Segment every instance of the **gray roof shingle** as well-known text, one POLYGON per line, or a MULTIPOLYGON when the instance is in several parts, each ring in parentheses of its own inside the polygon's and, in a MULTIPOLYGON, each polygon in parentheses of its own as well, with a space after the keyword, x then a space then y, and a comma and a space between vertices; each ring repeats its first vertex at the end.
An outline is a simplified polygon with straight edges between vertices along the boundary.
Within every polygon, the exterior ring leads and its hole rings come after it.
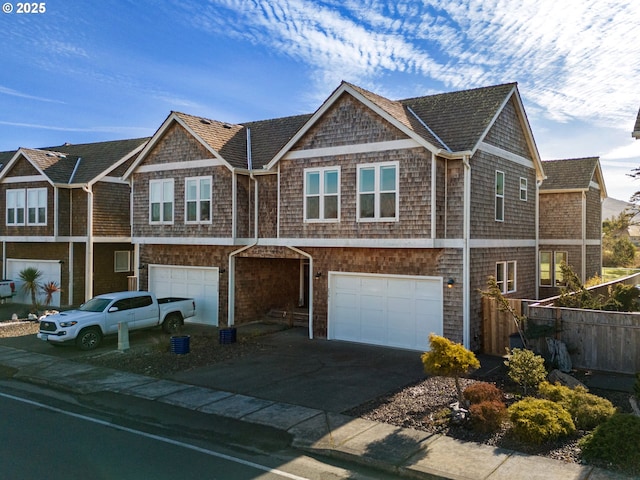
POLYGON ((547 178, 541 183, 540 191, 551 190, 585 190, 589 188, 590 183, 594 178, 599 161, 599 157, 588 157, 584 158, 557 160, 547 160, 543 161, 543 166, 547 178))

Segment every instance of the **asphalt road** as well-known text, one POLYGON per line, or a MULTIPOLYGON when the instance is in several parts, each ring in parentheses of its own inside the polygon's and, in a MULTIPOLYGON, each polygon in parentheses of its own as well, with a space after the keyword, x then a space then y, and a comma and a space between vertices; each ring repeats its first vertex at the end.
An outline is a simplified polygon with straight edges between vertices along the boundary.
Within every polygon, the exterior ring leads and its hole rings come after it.
MULTIPOLYGON (((166 411, 173 430, 158 426, 166 418, 161 410, 146 411, 146 417, 132 422, 130 414, 143 407, 127 405, 126 397, 105 399, 112 407, 109 411, 86 408, 76 399, 65 394, 47 391, 38 387, 24 387, 18 382, 0 380, 0 450, 1 478, 13 480, 44 478, 51 480, 103 480, 174 479, 179 478, 235 480, 244 479, 278 480, 367 479, 387 480, 393 478, 384 473, 334 462, 328 463, 288 449, 260 450, 258 438, 246 447, 225 445, 223 440, 218 442, 213 438, 197 438, 189 433, 189 426, 178 425, 179 411, 166 411), (123 412, 129 410, 127 418, 117 416, 116 410, 123 412)), ((94 405, 102 402, 94 398, 94 405)))

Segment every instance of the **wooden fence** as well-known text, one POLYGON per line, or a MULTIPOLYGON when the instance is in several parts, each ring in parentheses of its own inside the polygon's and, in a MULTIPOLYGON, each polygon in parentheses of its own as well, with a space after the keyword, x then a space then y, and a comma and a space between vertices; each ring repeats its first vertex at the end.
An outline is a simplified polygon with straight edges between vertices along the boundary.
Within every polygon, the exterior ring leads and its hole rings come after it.
POLYGON ((528 315, 529 321, 538 325, 545 325, 556 326, 558 331, 555 336, 566 344, 575 368, 633 374, 640 371, 640 313, 611 312, 531 305, 528 309, 528 315))
MULTIPOLYGON (((483 338, 482 347, 483 353, 491 355, 501 356, 506 354, 506 348, 510 346, 510 336, 518 331, 512 315, 508 312, 500 311, 496 300, 489 297, 482 297, 482 312, 483 338)), ((517 299, 508 299, 509 305, 518 315, 522 315, 522 308, 523 300, 517 299)))

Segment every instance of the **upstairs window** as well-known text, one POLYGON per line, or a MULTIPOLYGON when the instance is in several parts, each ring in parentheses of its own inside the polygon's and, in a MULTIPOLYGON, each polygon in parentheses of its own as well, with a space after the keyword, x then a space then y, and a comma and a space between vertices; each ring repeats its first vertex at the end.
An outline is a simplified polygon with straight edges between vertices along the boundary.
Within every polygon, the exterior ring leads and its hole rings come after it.
POLYGON ((496 265, 496 282, 501 292, 505 294, 516 292, 516 261, 509 261, 507 262, 498 262, 496 265))
POLYGON ((325 168, 309 169, 305 170, 304 183, 305 200, 304 207, 304 219, 309 222, 318 221, 337 221, 339 218, 339 212, 340 170, 334 166, 325 168))
POLYGON ((149 184, 150 219, 150 223, 155 224, 173 224, 174 202, 174 179, 165 179, 163 180, 151 180, 149 184))
POLYGON ((212 193, 212 177, 201 177, 187 178, 185 181, 185 223, 211 223, 212 219, 211 215, 212 193))
POLYGON ((6 195, 6 224, 10 226, 27 225, 46 225, 47 221, 47 188, 34 188, 32 189, 15 189, 7 190, 6 195))
POLYGON ((496 171, 495 180, 495 220, 500 222, 504 221, 504 184, 505 176, 504 172, 496 171))
POLYGON ((397 162, 387 163, 363 165, 358 166, 357 186, 358 196, 358 219, 361 221, 394 221, 398 219, 398 196, 399 186, 398 171, 399 167, 397 162))
POLYGON ((523 201, 527 201, 527 178, 521 177, 520 178, 520 200, 523 201))
POLYGON ((114 272, 127 272, 131 271, 131 255, 130 251, 114 251, 114 272))

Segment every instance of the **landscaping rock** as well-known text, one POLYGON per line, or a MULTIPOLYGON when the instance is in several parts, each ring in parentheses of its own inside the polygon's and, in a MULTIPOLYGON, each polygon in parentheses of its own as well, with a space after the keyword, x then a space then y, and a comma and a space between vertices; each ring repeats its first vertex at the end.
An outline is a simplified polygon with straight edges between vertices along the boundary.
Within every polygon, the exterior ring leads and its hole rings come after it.
POLYGON ((574 377, 557 369, 550 371, 548 379, 551 384, 559 383, 570 388, 574 389, 579 386, 584 388, 588 390, 586 386, 581 382, 574 377))

